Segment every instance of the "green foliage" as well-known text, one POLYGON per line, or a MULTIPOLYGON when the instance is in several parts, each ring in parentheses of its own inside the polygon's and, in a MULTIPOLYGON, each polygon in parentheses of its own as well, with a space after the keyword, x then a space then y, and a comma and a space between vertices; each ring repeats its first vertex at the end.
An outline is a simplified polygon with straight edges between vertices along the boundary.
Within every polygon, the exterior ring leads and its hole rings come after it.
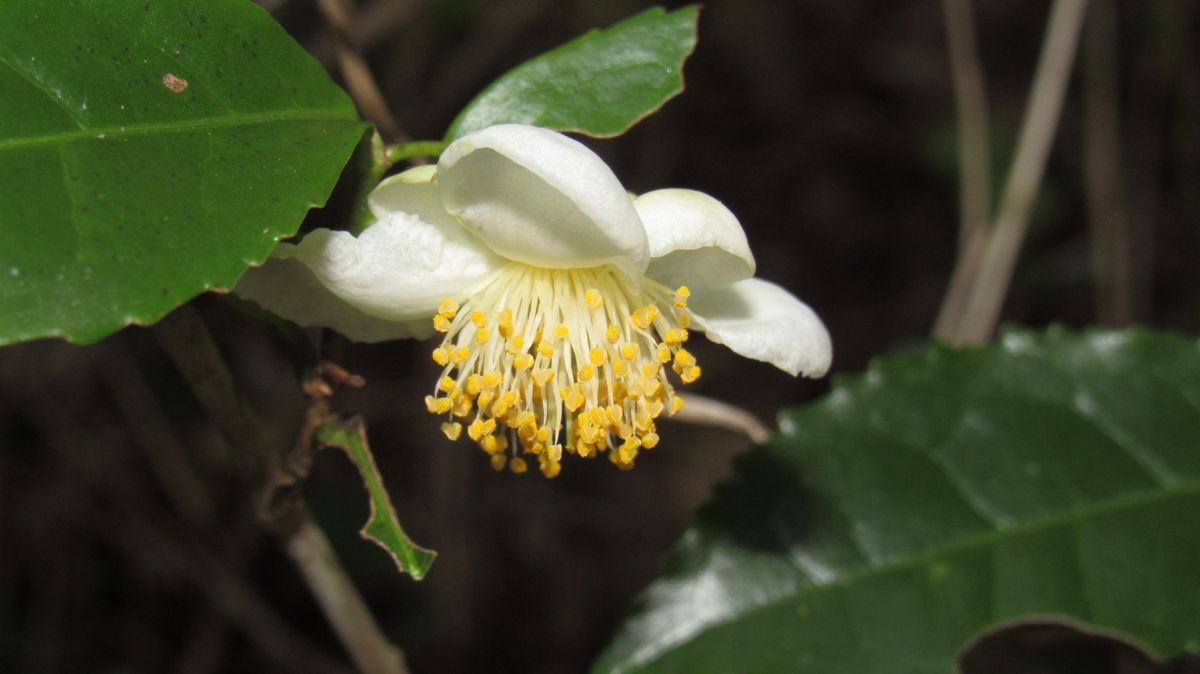
POLYGON ((153 322, 175 306, 212 287, 230 287, 249 265, 264 259, 280 238, 294 233, 308 209, 323 203, 364 129, 350 101, 265 12, 247 0, 123 2, 45 2, 41 0, 7 0, 0 4, 0 344, 58 334, 78 342, 91 342, 127 324, 153 322))
POLYGON ((619 135, 683 91, 682 66, 695 47, 698 7, 689 6, 669 13, 656 6, 604 30, 595 30, 516 67, 491 84, 464 108, 445 135, 448 142, 471 132, 498 123, 523 123, 600 137, 619 135))
POLYGON ((359 470, 370 499, 370 517, 359 533, 363 538, 374 542, 384 549, 393 559, 400 571, 407 573, 415 580, 423 579, 438 554, 434 551, 422 548, 411 541, 402 528, 380 476, 368 443, 361 418, 356 417, 346 421, 331 421, 318 429, 315 437, 320 443, 342 449, 359 470))
POLYGON ((734 479, 720 488, 679 543, 667 572, 645 595, 643 605, 601 659, 595 671, 695 672, 948 673, 955 671, 954 657, 970 637, 992 624, 1034 614, 1064 616, 1123 632, 1168 656, 1200 648, 1200 586, 1192 581, 1200 559, 1200 343, 1173 336, 1138 331, 1073 334, 1054 329, 1046 334, 1010 332, 997 345, 958 352, 936 347, 921 357, 880 361, 861 377, 842 379, 822 402, 784 414, 779 436, 741 459, 734 479))

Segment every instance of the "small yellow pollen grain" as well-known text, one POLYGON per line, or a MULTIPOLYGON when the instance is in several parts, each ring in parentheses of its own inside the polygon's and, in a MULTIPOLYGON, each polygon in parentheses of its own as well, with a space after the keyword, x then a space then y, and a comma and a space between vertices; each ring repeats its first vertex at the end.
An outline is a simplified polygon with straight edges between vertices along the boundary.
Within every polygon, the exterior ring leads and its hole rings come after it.
POLYGON ((450 360, 450 352, 444 347, 439 347, 433 350, 432 355, 433 360, 440 366, 444 366, 448 364, 450 360))
POLYGON ((559 324, 554 327, 553 334, 554 337, 560 339, 564 339, 569 336, 569 331, 568 327, 564 324, 559 324))
POLYGON ((620 339, 621 335, 619 327, 614 324, 609 324, 606 330, 606 341, 611 344, 616 344, 620 339))
POLYGON ((436 331, 444 333, 449 332, 451 325, 451 321, 441 314, 433 316, 433 326, 436 331))
POLYGON ((461 435, 463 428, 461 423, 455 422, 447 422, 442 424, 441 425, 441 430, 449 440, 456 441, 461 435))
POLYGON ((444 298, 439 302, 438 309, 439 314, 447 318, 453 318, 457 313, 459 309, 459 303, 451 298, 444 298))
POLYGON ((599 309, 603 304, 603 297, 596 289, 587 289, 584 295, 585 302, 591 309, 599 309))
POLYGON ((598 347, 593 347, 589 353, 589 360, 592 365, 599 367, 605 364, 608 359, 608 353, 605 349, 598 347))
POLYGON ((526 472, 528 467, 526 462, 522 457, 517 457, 512 459, 509 465, 512 472, 516 474, 522 474, 526 472))

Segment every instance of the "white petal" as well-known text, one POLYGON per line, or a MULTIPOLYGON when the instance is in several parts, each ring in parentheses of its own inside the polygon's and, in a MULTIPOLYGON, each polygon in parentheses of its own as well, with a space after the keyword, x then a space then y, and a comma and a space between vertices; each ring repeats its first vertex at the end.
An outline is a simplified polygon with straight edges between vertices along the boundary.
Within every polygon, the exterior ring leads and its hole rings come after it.
POLYGON ((508 124, 485 128, 453 142, 441 156, 438 166, 438 180, 445 208, 496 252, 507 258, 546 268, 578 268, 614 264, 638 287, 648 261, 646 233, 623 187, 605 163, 584 145, 556 132, 532 126, 508 124))
POLYGON ((299 245, 281 244, 272 255, 277 258, 296 259, 303 263, 327 289, 347 303, 368 314, 393 321, 430 317, 435 313, 438 302, 445 297, 460 299, 482 286, 505 262, 452 221, 437 223, 426 222, 409 213, 395 212, 372 224, 357 237, 347 232, 318 229, 307 235, 299 245))
POLYGON ((833 356, 830 337, 823 323, 810 308, 786 290, 770 282, 754 278, 741 281, 728 287, 694 294, 687 304, 696 318, 696 322, 713 342, 724 344, 740 355, 770 363, 793 375, 802 374, 809 377, 821 377, 828 371, 833 356))
POLYGON ((645 275, 671 288, 687 285, 693 289, 718 288, 752 277, 755 271, 755 262, 742 227, 733 213, 715 198, 698 191, 672 188, 650 192, 635 198, 634 205, 647 231, 651 260, 645 275))
POLYGON ((389 321, 366 314, 343 301, 324 287, 300 261, 271 258, 262 267, 252 268, 240 279, 233 292, 260 305, 269 311, 303 326, 320 326, 331 327, 354 341, 375 342, 407 337, 426 338, 433 332, 430 320, 426 318, 407 322, 389 321))
POLYGON ((383 219, 392 213, 403 212, 415 215, 425 222, 435 223, 456 222, 445 210, 441 203, 441 199, 436 181, 437 165, 426 165, 416 167, 385 179, 372 191, 368 198, 368 205, 376 219, 383 219))

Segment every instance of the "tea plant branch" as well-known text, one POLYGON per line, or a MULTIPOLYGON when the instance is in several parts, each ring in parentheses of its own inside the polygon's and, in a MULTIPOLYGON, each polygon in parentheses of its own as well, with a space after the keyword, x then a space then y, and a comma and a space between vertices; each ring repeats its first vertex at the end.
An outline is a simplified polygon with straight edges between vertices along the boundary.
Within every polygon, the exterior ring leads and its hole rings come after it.
POLYGON ((340 70, 349 93, 365 118, 373 124, 386 139, 392 142, 404 142, 409 139, 387 104, 359 49, 351 37, 352 11, 345 0, 317 0, 317 7, 333 31, 335 50, 340 70))
POLYGON ((1017 255, 1027 227, 1031 208, 1041 181, 1058 122, 1086 8, 1086 0, 1056 0, 1052 8, 1013 162, 1011 166, 995 220, 988 231, 962 247, 935 331, 935 337, 952 344, 980 343, 986 341, 994 331, 1003 301, 1010 283, 1017 255), (960 309, 952 305, 956 298, 962 298, 960 309))
POLYGON ((973 14, 970 0, 943 0, 943 10, 945 15, 948 51, 956 109, 958 135, 960 194, 960 245, 965 245, 977 230, 986 229, 991 205, 991 162, 989 146, 989 125, 985 82, 976 46, 973 14))
POLYGON ((301 459, 290 455, 287 463, 281 464, 278 455, 266 442, 266 436, 246 401, 240 395, 233 377, 203 321, 194 308, 185 304, 158 323, 154 330, 161 344, 200 402, 235 451, 251 453, 256 458, 257 478, 266 485, 260 509, 265 525, 278 536, 356 665, 367 674, 407 674, 400 651, 384 637, 369 609, 335 556, 325 537, 295 492, 293 506, 282 513, 266 501, 277 492, 271 487, 290 478, 280 475, 286 470, 294 470, 301 459))

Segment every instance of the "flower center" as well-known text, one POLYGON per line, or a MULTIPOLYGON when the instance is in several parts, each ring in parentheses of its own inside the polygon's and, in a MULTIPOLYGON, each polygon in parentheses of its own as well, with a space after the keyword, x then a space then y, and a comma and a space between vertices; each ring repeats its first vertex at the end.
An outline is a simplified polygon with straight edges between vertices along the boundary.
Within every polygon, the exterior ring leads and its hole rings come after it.
POLYGON ((640 450, 653 448, 659 441, 654 422, 665 410, 671 416, 684 405, 665 375, 668 365, 685 384, 695 381, 702 373, 694 357, 682 346, 688 339, 687 287, 671 290, 648 279, 641 293, 630 293, 611 267, 557 270, 514 264, 504 268, 492 282, 460 304, 449 297, 441 302, 433 327, 446 336, 431 356, 443 369, 434 394, 425 398, 430 413, 448 416, 441 429, 452 440, 458 440, 463 431, 491 457, 492 468, 522 473, 528 469, 527 455, 535 457, 545 477, 559 474, 564 451, 590 459, 603 452, 621 469, 631 468, 640 450))

